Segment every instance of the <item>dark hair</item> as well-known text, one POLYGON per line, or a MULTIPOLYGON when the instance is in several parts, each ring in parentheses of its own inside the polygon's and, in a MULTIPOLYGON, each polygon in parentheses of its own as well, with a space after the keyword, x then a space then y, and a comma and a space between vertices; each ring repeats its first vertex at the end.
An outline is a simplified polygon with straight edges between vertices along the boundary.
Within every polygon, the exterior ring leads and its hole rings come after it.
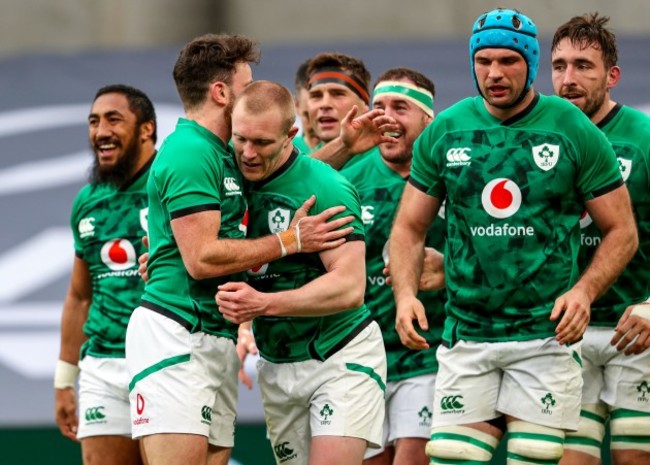
POLYGON ((386 81, 403 79, 405 78, 410 80, 417 86, 425 89, 431 92, 432 96, 435 97, 435 85, 431 80, 421 73, 408 68, 398 67, 396 68, 392 68, 382 73, 376 80, 375 87, 381 82, 386 81))
POLYGON ((121 84, 112 84, 101 87, 96 93, 93 102, 103 95, 113 93, 124 95, 127 99, 130 111, 136 115, 138 125, 151 121, 154 125, 154 129, 152 133, 152 140, 155 145, 157 138, 157 123, 155 110, 153 104, 147 95, 142 91, 129 85, 121 84))
POLYGON ((197 107, 205 101, 209 85, 217 80, 230 85, 237 63, 258 63, 260 56, 256 43, 247 37, 239 35, 217 34, 207 34, 196 38, 185 45, 181 51, 173 69, 173 77, 181 100, 186 110, 197 107))
POLYGON ((309 65, 307 71, 308 77, 322 68, 329 68, 331 67, 340 68, 351 74, 364 85, 367 92, 370 93, 370 89, 371 75, 362 60, 342 53, 334 52, 321 53, 315 56, 309 61, 309 65))
POLYGON ((562 39, 568 38, 573 46, 577 47, 582 50, 591 46, 594 46, 601 50, 604 64, 607 69, 617 65, 618 53, 615 34, 609 29, 606 26, 610 18, 606 16, 601 16, 597 12, 573 17, 557 29, 553 37, 551 51, 555 50, 562 39))
POLYGON ((310 59, 308 59, 301 63, 296 72, 294 82, 294 86, 295 94, 298 95, 301 89, 308 89, 308 85, 309 77, 308 70, 310 59))

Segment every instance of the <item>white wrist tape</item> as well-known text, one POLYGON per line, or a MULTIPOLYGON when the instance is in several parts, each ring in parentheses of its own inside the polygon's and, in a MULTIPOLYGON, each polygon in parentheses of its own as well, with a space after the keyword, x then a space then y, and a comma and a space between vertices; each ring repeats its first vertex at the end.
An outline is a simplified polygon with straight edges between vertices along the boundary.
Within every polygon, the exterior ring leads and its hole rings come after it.
POLYGON ((281 257, 285 257, 287 255, 287 251, 282 239, 282 238, 280 235, 280 233, 275 233, 280 243, 281 249, 281 257))
POLYGON ((297 251, 300 252, 302 251, 301 237, 300 234, 300 221, 301 223, 302 219, 300 219, 295 226, 295 230, 297 245, 297 251))
POLYGON ((54 380, 54 389, 62 389, 72 387, 74 387, 79 371, 78 366, 62 360, 58 360, 55 371, 54 380))
POLYGON ((638 304, 634 306, 633 307, 630 316, 638 316, 644 319, 649 320, 650 320, 650 305, 648 304, 638 304))

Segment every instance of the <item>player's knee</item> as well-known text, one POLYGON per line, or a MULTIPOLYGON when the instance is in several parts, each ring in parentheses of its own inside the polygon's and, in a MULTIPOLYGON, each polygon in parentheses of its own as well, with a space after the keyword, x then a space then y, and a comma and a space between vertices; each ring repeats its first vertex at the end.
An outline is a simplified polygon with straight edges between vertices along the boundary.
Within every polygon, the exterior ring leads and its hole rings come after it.
POLYGON ((615 409, 610 413, 611 450, 637 450, 646 452, 650 452, 650 414, 643 412, 624 409, 615 409))
POLYGON ((498 439, 491 435, 470 427, 460 426, 446 426, 442 427, 434 427, 431 432, 431 437, 426 446, 426 453, 431 459, 430 465, 436 465, 444 462, 438 462, 437 459, 444 460, 445 464, 472 462, 482 462, 489 463, 498 444, 498 439))
POLYGON ((565 433, 563 430, 543 426, 523 421, 513 421, 508 424, 508 443, 507 447, 508 461, 508 465, 514 465, 534 463, 541 461, 545 463, 557 463, 562 456, 565 433))
POLYGON ((570 432, 566 434, 564 449, 587 454, 600 460, 602 442, 605 432, 605 422, 607 415, 607 409, 605 405, 601 404, 583 404, 578 429, 576 432, 570 432))

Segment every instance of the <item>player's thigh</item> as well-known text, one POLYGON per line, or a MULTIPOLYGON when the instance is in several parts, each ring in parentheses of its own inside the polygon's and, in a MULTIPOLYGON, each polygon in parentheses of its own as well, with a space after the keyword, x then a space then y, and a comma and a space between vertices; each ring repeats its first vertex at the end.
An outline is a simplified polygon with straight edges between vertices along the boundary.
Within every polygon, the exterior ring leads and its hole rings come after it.
POLYGON ((195 434, 177 434, 156 434, 145 437, 141 439, 145 452, 146 457, 149 465, 205 465, 207 456, 208 446, 208 440, 206 436, 195 434))
POLYGON ((144 463, 141 457, 139 441, 133 440, 129 437, 119 436, 91 436, 81 440, 82 455, 84 465, 140 465, 144 463))
POLYGON ((309 465, 361 465, 363 461, 363 457, 367 444, 364 439, 352 437, 330 436, 317 436, 312 438, 311 450, 310 454, 309 465))
POLYGON ((395 449, 395 454, 393 462, 393 465, 429 465, 429 458, 425 453, 426 444, 428 440, 425 438, 408 438, 404 437, 396 440, 394 447, 395 449))
POLYGON ((131 427, 128 382, 125 359, 121 358, 99 358, 87 356, 80 361, 81 371, 79 381, 79 428, 77 436, 80 439, 96 436, 131 436, 131 427))
POLYGON ((382 336, 378 325, 373 322, 363 330, 343 348, 325 360, 315 378, 317 387, 310 400, 310 425, 312 438, 319 436, 335 436, 359 438, 368 441, 370 446, 376 448, 381 446, 385 411, 385 399, 386 359, 382 336))
POLYGON ((391 445, 380 449, 373 449, 367 448, 364 457, 363 461, 363 465, 393 465, 394 449, 391 445))
POLYGON ((429 440, 433 414, 433 401, 435 386, 436 374, 428 374, 405 379, 392 383, 394 387, 387 405, 386 414, 388 420, 389 430, 384 432, 388 437, 388 443, 392 445, 401 438, 418 438, 429 440))
POLYGON ((259 384, 267 429, 274 455, 277 463, 285 463, 293 465, 307 465, 309 460, 311 437, 311 433, 309 421, 309 400, 315 388, 313 382, 322 362, 314 360, 294 363, 274 363, 260 358, 257 364, 259 384))
POLYGON ((209 443, 208 452, 207 465, 228 465, 232 449, 229 447, 225 447, 215 446, 209 443))
POLYGON ((553 338, 547 338, 527 341, 509 342, 503 351, 503 379, 497 409, 501 412, 514 418, 535 424, 565 430, 577 430, 580 416, 582 386, 583 386, 580 349, 580 343, 569 346, 561 345, 553 338))
MULTIPOLYGON (((604 385, 601 395, 602 401, 609 405, 611 409, 625 409, 650 414, 650 349, 638 354, 628 356, 621 352, 615 351, 614 347, 609 346, 608 350, 613 354, 604 367, 604 385)), ((611 339, 612 331, 603 335, 603 339, 611 339)))
POLYGON ((238 362, 233 341, 227 338, 213 336, 202 332, 190 333, 178 323, 147 309, 139 308, 133 312, 127 333, 127 364, 132 377, 130 394, 133 437, 139 437, 160 434, 175 434, 202 435, 210 438, 210 443, 221 447, 232 447, 237 393, 236 377, 238 362), (215 407, 216 400, 224 400, 219 406, 215 407))
POLYGON ((460 341, 450 348, 441 345, 437 350, 437 357, 439 364, 439 369, 436 376, 432 423, 434 427, 456 425, 464 425, 489 421, 501 415, 496 408, 498 396, 501 385, 501 372, 494 362, 499 348, 498 343, 460 341))

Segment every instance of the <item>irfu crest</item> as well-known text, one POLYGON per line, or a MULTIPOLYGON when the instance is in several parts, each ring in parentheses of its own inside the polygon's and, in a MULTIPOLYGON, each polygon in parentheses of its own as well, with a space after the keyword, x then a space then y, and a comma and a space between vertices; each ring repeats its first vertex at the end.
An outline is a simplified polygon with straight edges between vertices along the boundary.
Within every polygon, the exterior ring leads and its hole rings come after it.
POLYGON ((543 144, 541 145, 532 147, 532 152, 534 160, 537 166, 543 170, 547 171, 554 167, 558 163, 560 149, 559 145, 547 144, 543 144))
POLYGON ((274 234, 280 232, 287 230, 289 226, 290 222, 290 211, 286 209, 276 208, 268 213, 268 223, 270 232, 274 234))
POLYGON ((627 181, 630 175, 632 164, 632 160, 625 159, 620 157, 618 157, 619 167, 623 180, 625 183, 627 181))

